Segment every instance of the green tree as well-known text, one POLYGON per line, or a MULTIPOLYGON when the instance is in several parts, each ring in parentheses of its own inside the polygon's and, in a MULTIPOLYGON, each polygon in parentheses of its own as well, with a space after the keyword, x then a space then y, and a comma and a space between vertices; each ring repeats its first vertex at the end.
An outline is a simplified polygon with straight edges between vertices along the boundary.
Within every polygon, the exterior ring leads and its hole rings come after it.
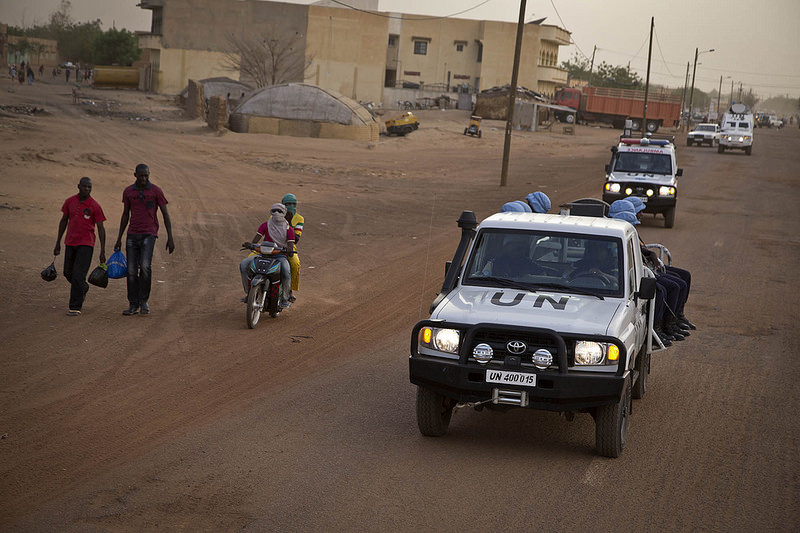
POLYGON ((576 53, 570 60, 562 62, 561 67, 568 71, 568 79, 583 80, 594 86, 601 87, 626 88, 643 88, 643 81, 641 77, 631 70, 629 66, 624 67, 611 65, 605 62, 592 65, 588 59, 578 57, 576 53))
POLYGON ((58 42, 59 52, 62 58, 71 61, 76 61, 84 63, 92 63, 95 45, 94 44, 97 37, 103 33, 100 26, 102 22, 98 19, 92 22, 87 22, 79 24, 74 24, 60 31, 57 38, 58 42))
POLYGON ((141 51, 138 47, 137 38, 133 33, 127 30, 117 30, 113 28, 105 32, 100 34, 95 38, 93 58, 94 64, 99 65, 114 65, 129 66, 140 57, 141 51))

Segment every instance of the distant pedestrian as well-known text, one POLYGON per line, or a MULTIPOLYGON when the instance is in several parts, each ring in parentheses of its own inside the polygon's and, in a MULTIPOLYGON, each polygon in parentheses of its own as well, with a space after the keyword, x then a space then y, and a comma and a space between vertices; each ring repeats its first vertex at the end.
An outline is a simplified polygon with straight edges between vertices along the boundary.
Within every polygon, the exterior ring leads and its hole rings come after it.
POLYGON ((56 257, 61 251, 61 239, 66 229, 64 267, 63 274, 71 284, 68 315, 73 316, 80 315, 89 286, 85 280, 90 267, 96 238, 94 229, 96 224, 101 248, 99 261, 105 264, 105 239, 106 235, 103 223, 106 219, 101 207, 90 195, 92 188, 92 183, 89 177, 82 177, 78 185, 79 194, 67 198, 62 206, 62 217, 59 223, 57 239, 53 253, 56 257))
POLYGON ((149 181, 150 172, 147 164, 138 164, 135 169, 136 182, 124 190, 122 199, 124 208, 120 223, 119 236, 113 248, 120 249, 123 234, 130 221, 126 241, 127 275, 127 295, 130 306, 121 314, 128 316, 139 314, 148 315, 150 311, 148 302, 151 290, 152 270, 152 258, 159 227, 157 213, 160 208, 167 235, 166 248, 171 255, 175 249, 170 219, 167 209, 167 201, 161 189, 149 181))
POLYGON ((67 84, 69 82, 70 74, 70 69, 71 68, 67 67, 65 69, 65 76, 67 84))
POLYGON ((42 65, 40 65, 39 69, 39 73, 40 79, 43 75, 44 69, 44 66, 42 65))
POLYGON ((34 79, 34 72, 32 68, 31 69, 30 64, 29 64, 27 68, 27 73, 26 71, 28 82, 29 86, 33 83, 34 79))

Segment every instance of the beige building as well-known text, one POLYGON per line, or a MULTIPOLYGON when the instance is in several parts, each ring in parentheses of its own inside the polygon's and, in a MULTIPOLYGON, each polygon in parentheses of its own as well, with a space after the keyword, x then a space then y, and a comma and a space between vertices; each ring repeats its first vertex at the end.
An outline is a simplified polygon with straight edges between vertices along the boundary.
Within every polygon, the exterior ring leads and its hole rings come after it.
MULTIPOLYGON (((469 93, 510 83, 515 47, 516 23, 446 18, 425 18, 384 13, 379 16, 365 11, 377 11, 378 0, 352 0, 347 4, 360 9, 349 9, 330 1, 304 5, 252 0, 141 0, 140 7, 153 11, 151 32, 139 34, 139 44, 143 51, 142 59, 150 64, 152 71, 151 89, 161 93, 176 94, 185 88, 189 80, 223 76, 240 79, 242 74, 230 68, 229 56, 233 51, 230 36, 291 40, 296 52, 302 54, 304 66, 297 79, 282 80, 314 84, 355 100, 393 103, 396 89, 416 89, 417 93, 442 94, 465 88, 469 93)), ((564 29, 537 21, 525 25, 518 84, 549 96, 553 96, 556 86, 567 84, 566 71, 558 67, 558 48, 570 43, 570 33, 564 29)))

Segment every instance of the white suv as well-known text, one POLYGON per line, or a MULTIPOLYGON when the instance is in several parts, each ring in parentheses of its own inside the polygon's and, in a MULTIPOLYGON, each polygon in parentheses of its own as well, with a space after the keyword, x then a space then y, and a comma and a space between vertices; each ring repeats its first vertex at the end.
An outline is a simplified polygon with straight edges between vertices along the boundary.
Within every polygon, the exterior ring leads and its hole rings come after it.
POLYGON ((719 143, 720 135, 720 130, 719 125, 712 123, 700 123, 687 136, 687 146, 691 146, 695 143, 699 145, 707 144, 712 147, 719 143))

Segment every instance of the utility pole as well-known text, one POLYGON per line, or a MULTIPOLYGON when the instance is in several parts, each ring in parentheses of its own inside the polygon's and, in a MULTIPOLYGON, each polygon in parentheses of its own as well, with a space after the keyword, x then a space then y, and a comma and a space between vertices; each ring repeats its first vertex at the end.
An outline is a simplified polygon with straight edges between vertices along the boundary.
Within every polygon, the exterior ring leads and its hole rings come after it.
POLYGON ((719 109, 721 93, 722 75, 720 75, 720 79, 718 92, 717 107, 717 113, 718 121, 721 116, 720 109, 719 109))
POLYGON ((591 59, 589 76, 588 85, 591 85, 591 83, 593 72, 593 65, 595 57, 595 53, 597 48, 596 45, 593 47, 593 51, 591 59))
POLYGON ((692 112, 694 89, 695 81, 696 67, 698 55, 698 49, 697 47, 694 60, 694 64, 692 72, 692 79, 690 96, 689 103, 689 108, 687 120, 687 129, 691 129, 689 125, 691 121, 692 116, 692 112))
POLYGON ((686 102, 686 98, 685 100, 688 85, 689 77, 689 70, 690 62, 687 62, 687 66, 686 71, 684 88, 681 103, 680 120, 681 126, 683 123, 683 114, 686 102))
POLYGON ((740 85, 739 87, 737 100, 740 101, 741 101, 742 89, 742 83, 740 80, 740 85))
POLYGON ((731 83, 731 87, 729 99, 729 105, 728 107, 730 108, 733 102, 733 95, 734 85, 734 81, 732 78, 731 83))
POLYGON ((650 70, 651 64, 652 42, 654 26, 654 17, 651 17, 651 23, 648 56, 646 82, 643 109, 643 117, 641 126, 642 130, 642 138, 644 138, 647 127, 647 110, 649 86, 650 70))
POLYGON ((507 112, 507 117, 503 157, 502 165, 500 187, 506 186, 508 169, 508 162, 510 150, 512 127, 518 79, 519 64, 524 26, 524 15, 526 7, 526 0, 521 0, 516 38, 515 53, 514 61, 513 65, 509 101, 507 112))

